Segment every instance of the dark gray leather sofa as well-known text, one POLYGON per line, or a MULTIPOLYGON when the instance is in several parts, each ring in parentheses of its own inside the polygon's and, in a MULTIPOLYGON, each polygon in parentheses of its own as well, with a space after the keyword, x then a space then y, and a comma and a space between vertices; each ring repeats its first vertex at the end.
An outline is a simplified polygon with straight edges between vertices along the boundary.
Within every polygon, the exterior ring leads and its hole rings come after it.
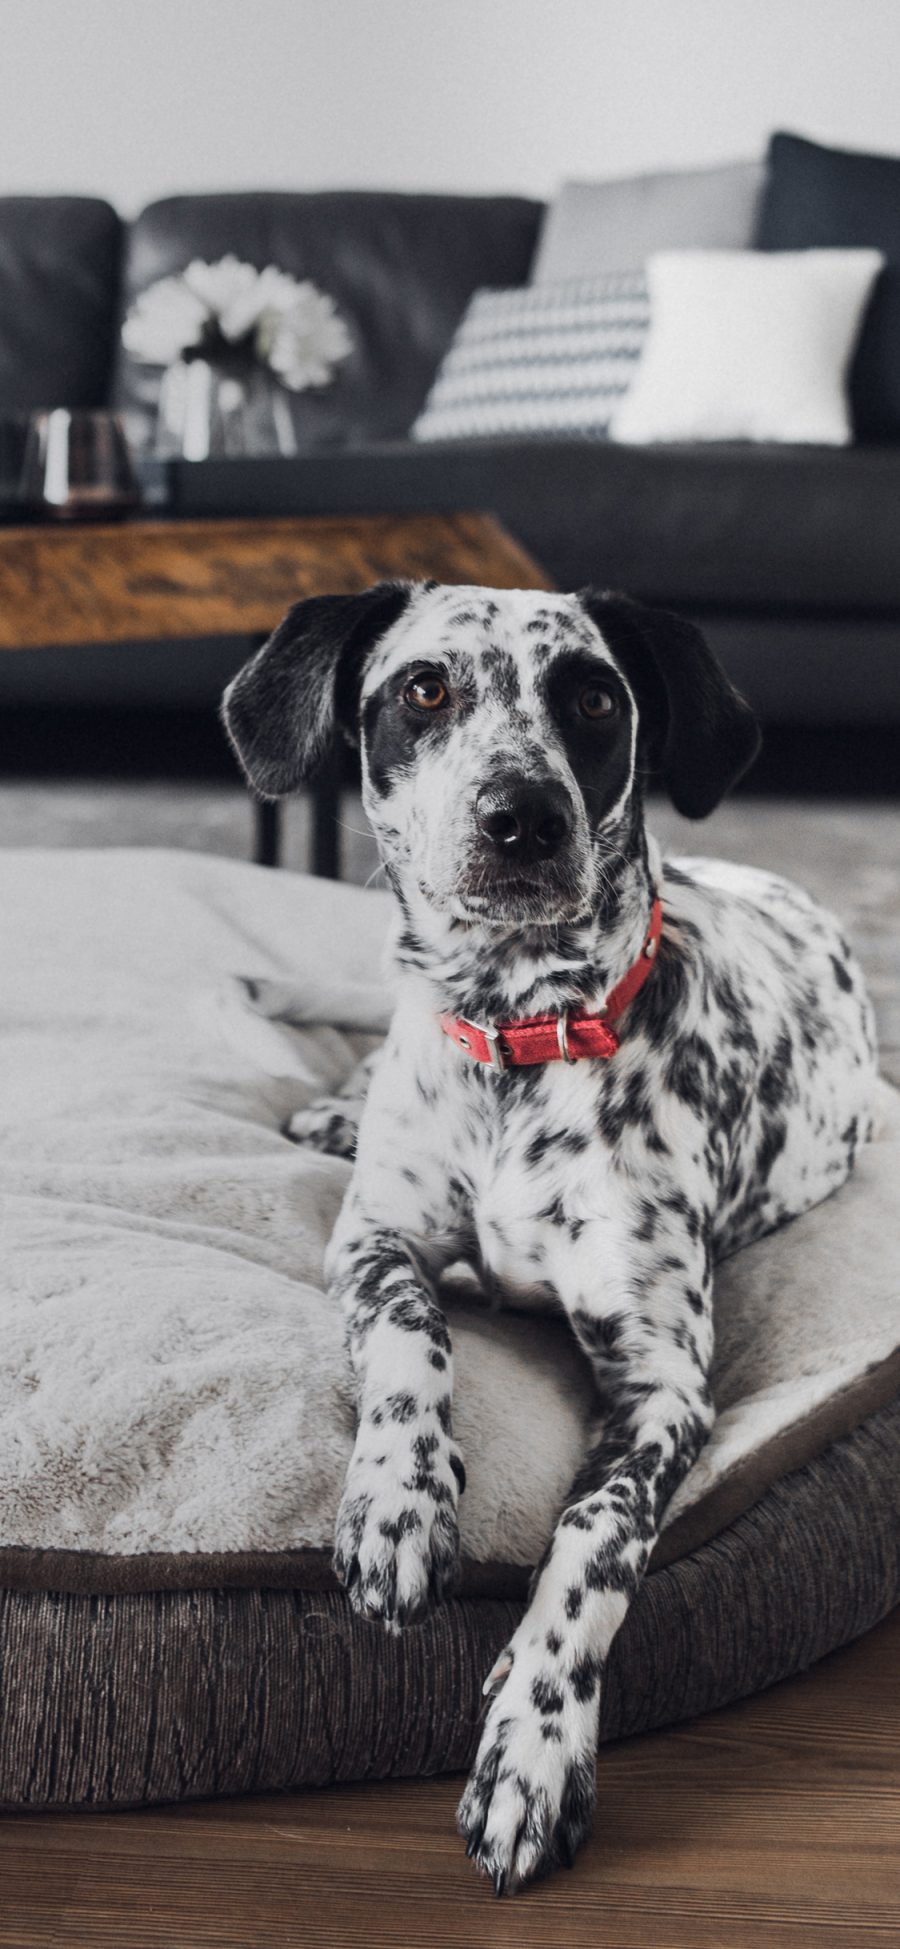
MULTIPOLYGON (((496 511, 564 588, 591 582, 619 586, 697 616, 765 720, 776 723, 881 725, 900 719, 900 448, 697 447, 641 449, 559 439, 414 446, 405 436, 473 289, 527 281, 543 207, 523 199, 330 192, 310 195, 263 193, 167 198, 124 227, 109 206, 90 199, 0 199, 0 408, 112 401, 127 411, 132 426, 151 424, 157 376, 135 367, 118 347, 118 320, 136 292, 197 256, 235 255, 311 277, 333 295, 352 328, 357 349, 329 388, 293 400, 300 460, 177 466, 173 483, 176 505, 186 512, 332 512, 405 508, 482 507, 496 511)), ((143 702, 210 701, 242 648, 221 646, 187 665, 178 652, 157 652, 129 671, 118 657, 119 689, 143 702)), ((73 659, 0 659, 0 698, 66 695, 73 659)), ((80 694, 103 698, 110 663, 99 654, 78 667, 80 694)))

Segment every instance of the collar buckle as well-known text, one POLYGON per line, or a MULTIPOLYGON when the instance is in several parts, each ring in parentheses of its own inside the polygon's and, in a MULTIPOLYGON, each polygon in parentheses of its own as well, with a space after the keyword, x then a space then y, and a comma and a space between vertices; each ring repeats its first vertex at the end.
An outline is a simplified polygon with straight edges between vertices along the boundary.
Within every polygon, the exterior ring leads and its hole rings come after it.
POLYGON ((464 1032, 469 1031, 483 1038, 487 1048, 487 1058, 489 1065, 499 1071, 505 1071, 509 1066, 509 1058, 502 1042, 500 1028, 495 1024, 480 1024, 463 1017, 454 1023, 452 1018, 441 1017, 442 1025, 448 1024, 456 1031, 455 1038, 463 1049, 469 1054, 473 1054, 471 1035, 464 1032))
POLYGON ((508 1059, 503 1047, 499 1027, 495 1024, 480 1027, 480 1032, 484 1037, 488 1047, 490 1065, 499 1071, 504 1071, 508 1066, 508 1059))

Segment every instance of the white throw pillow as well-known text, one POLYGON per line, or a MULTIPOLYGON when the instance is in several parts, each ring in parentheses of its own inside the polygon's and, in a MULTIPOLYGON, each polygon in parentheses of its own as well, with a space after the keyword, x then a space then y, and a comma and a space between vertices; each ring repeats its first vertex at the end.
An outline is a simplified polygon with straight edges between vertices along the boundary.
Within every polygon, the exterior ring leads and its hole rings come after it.
POLYGON ((612 416, 610 438, 627 443, 741 440, 843 445, 852 439, 845 378, 865 307, 884 258, 876 249, 812 249, 798 252, 670 251, 653 254, 647 266, 651 321, 644 353, 631 388, 612 416))

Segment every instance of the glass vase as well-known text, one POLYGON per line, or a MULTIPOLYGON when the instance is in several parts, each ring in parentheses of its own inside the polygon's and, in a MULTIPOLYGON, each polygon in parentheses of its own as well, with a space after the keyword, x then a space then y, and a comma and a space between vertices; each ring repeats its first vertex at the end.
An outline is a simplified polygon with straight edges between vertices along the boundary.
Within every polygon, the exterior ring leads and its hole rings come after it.
POLYGON ((290 457, 298 452, 289 401, 283 389, 259 364, 223 364, 198 358, 178 360, 164 372, 160 387, 154 452, 165 458, 177 457, 192 461, 273 454, 290 457))

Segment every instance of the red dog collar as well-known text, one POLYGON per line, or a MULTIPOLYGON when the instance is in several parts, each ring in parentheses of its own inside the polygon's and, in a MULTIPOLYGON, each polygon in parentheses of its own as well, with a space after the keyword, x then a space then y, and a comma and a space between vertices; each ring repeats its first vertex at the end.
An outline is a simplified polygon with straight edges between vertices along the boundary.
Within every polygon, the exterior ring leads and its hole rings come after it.
POLYGON ((662 924, 661 901, 654 899, 649 926, 638 958, 608 995, 604 1008, 595 1015, 572 1014, 568 1010, 484 1026, 445 1014, 439 1018, 442 1030, 468 1057, 499 1069, 562 1060, 572 1063, 581 1057, 610 1058, 620 1044, 610 1025, 623 1013, 651 973, 658 948, 662 924))

